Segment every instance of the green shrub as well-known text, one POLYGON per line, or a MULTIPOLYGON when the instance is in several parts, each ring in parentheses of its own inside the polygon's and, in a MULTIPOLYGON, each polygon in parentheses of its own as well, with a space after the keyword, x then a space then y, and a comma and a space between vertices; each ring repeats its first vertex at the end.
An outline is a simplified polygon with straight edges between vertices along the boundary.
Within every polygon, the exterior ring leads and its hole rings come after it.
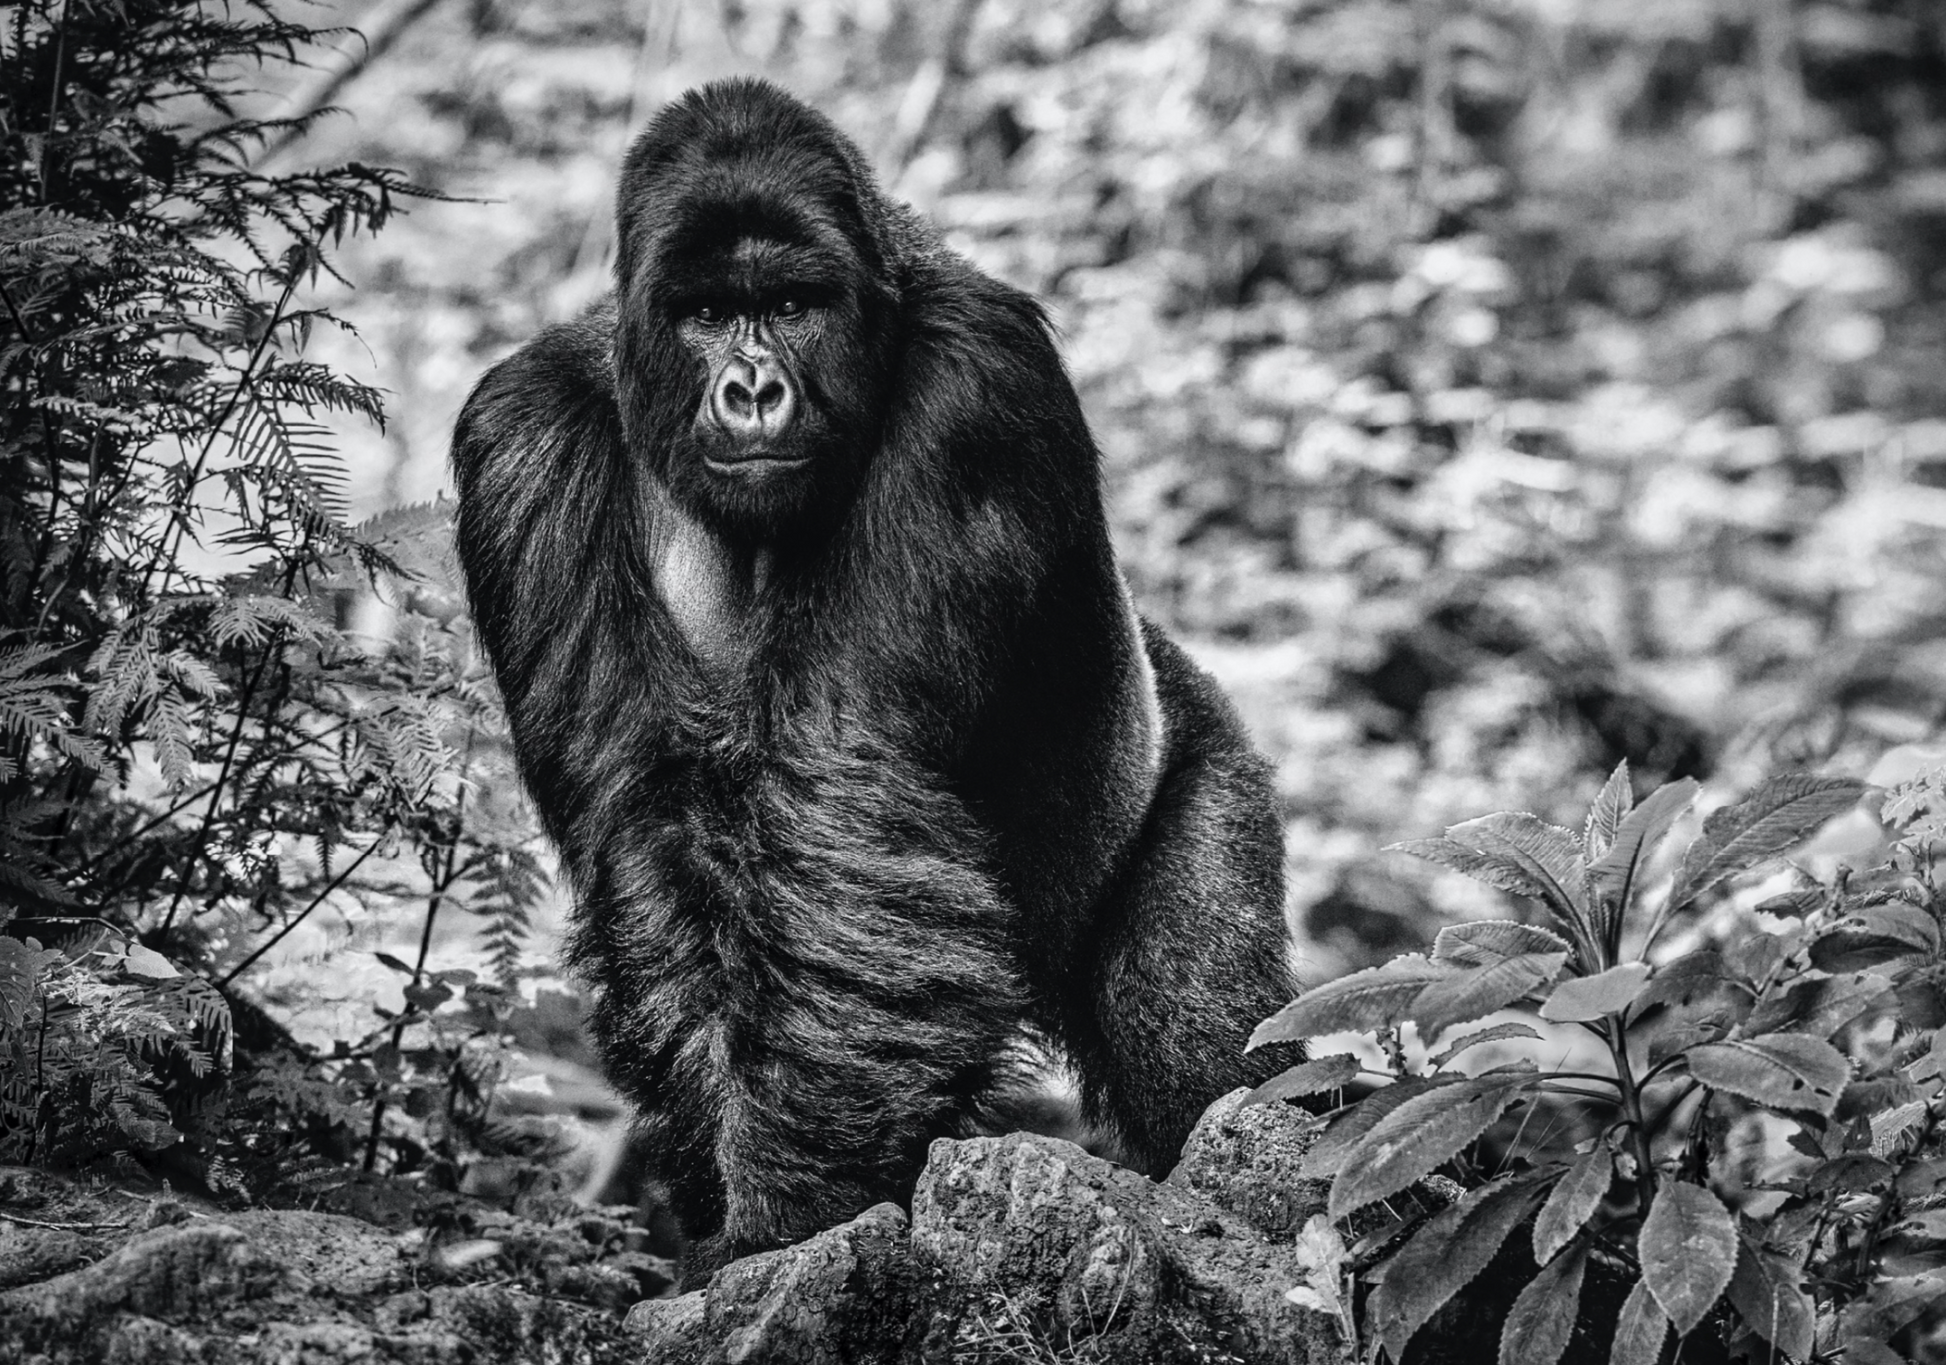
MULTIPOLYGON (((437 564, 446 516, 437 507, 350 526, 343 468, 323 421, 335 413, 382 422, 380 393, 304 357, 311 333, 339 321, 305 300, 347 235, 380 229, 410 188, 395 172, 358 165, 273 176, 251 168, 251 152, 289 124, 239 117, 232 103, 259 69, 317 36, 256 2, 219 6, 187 0, 33 0, 8 8, 0 56, 0 656, 0 1161, 151 1153, 177 1143, 196 1114, 221 1099, 231 1036, 225 989, 333 894, 383 870, 394 901, 421 898, 427 923, 447 904, 484 913, 501 982, 457 982, 486 1018, 515 969, 529 911, 544 889, 530 825, 509 796, 507 745, 452 596, 400 564, 437 564), (353 607, 388 600, 397 623, 383 641, 352 633, 353 607)), ((428 976, 423 948, 409 974, 408 1012, 372 1038, 344 1042, 328 1079, 352 1083, 372 1109, 366 1164, 377 1160, 387 1109, 426 1113, 418 1091, 451 1094, 455 1052, 408 1036, 456 987, 428 976)), ((255 1134, 283 1155, 297 1126, 272 1112, 255 1134)), ((245 1156, 236 1126, 205 1137, 245 1156)))
MULTIPOLYGON (((1946 1300, 1946 967, 1933 849, 1946 829, 1946 773, 1893 790, 1881 813, 1904 830, 1883 867, 1820 884, 1799 872, 1793 888, 1755 907, 1787 927, 1764 930, 1752 916, 1732 936, 1660 961, 1654 950, 1693 905, 1728 879, 1778 857, 1867 793, 1862 782, 1784 775, 1709 816, 1666 882, 1652 871, 1650 857, 1698 796, 1691 780, 1666 785, 1633 806, 1625 764, 1609 780, 1579 834, 1516 811, 1489 815, 1400 848, 1540 903, 1548 924, 1482 920, 1441 929, 1429 954, 1409 954, 1308 991, 1258 1029, 1251 1046, 1357 1031, 1375 1035, 1392 1082, 1334 1113, 1306 1157, 1306 1173, 1329 1178, 1332 1219, 1386 1198, 1465 1154, 1508 1114, 1523 1110, 1504 1169, 1490 1179, 1463 1159, 1457 1171, 1481 1177, 1457 1204, 1411 1229, 1396 1223, 1352 1250, 1337 1270, 1361 1269, 1378 1282, 1364 1303, 1364 1333, 1396 1362, 1418 1330, 1479 1274, 1511 1235, 1530 1236, 1538 1273, 1514 1303, 1499 1350, 1503 1365, 1553 1365, 1565 1348, 1591 1268, 1632 1283, 1613 1338, 1614 1365, 1650 1365, 1674 1333, 1716 1332, 1756 1359, 1892 1361, 1888 1340, 1946 1300), (1533 1023, 1510 1019, 1449 1033, 1506 1011, 1585 1032, 1607 1058, 1599 1070, 1544 1070, 1526 1057, 1466 1073, 1456 1063, 1474 1047, 1543 1038, 1533 1023), (1583 1139, 1563 1149, 1547 1136, 1565 1123, 1583 1139), (1425 1044, 1423 1062, 1409 1061, 1405 1025, 1425 1044)), ((1366 1069, 1353 1053, 1314 1057, 1262 1086, 1257 1100, 1326 1094, 1366 1069)))

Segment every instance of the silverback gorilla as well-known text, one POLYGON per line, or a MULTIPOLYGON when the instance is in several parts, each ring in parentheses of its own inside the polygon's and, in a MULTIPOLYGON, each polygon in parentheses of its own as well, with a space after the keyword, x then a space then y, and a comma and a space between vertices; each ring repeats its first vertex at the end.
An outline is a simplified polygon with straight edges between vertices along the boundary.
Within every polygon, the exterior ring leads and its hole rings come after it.
POLYGON ((1165 1171, 1207 1101, 1280 1065, 1242 1050, 1252 1024, 1290 1000, 1278 816, 1268 775, 1212 681, 1134 609, 1109 545, 1095 448, 1039 306, 946 250, 932 230, 880 192, 858 149, 820 115, 767 84, 739 80, 696 90, 660 113, 630 149, 620 178, 616 293, 582 320, 545 331, 481 380, 457 423, 458 544, 478 630, 505 696, 521 771, 575 888, 571 958, 599 990, 591 1025, 612 1077, 636 1105, 676 1212, 704 1264, 803 1238, 882 1200, 906 1201, 931 1138, 968 1131, 1013 1073, 1023 1035, 1057 1043, 1080 1078, 1084 1112, 1146 1170, 1165 1171))

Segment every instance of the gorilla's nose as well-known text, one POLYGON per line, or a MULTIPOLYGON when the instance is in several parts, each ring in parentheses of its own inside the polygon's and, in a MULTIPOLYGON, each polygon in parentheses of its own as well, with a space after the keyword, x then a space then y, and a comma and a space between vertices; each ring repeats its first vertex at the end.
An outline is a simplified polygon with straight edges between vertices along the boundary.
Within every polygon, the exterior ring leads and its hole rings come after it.
POLYGON ((730 358, 720 373, 710 400, 714 419, 724 432, 741 442, 757 442, 778 437, 788 428, 794 414, 795 396, 787 371, 769 356, 750 357, 741 355, 730 358))

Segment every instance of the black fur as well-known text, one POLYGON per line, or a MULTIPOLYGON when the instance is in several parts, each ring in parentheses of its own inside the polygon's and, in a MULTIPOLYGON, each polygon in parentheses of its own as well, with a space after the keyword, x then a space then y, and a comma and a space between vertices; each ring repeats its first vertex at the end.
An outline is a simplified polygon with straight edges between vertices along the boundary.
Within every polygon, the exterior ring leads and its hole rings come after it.
POLYGON ((1092 441, 1038 305, 948 252, 908 210, 882 197, 855 147, 818 114, 760 82, 728 82, 694 92, 660 114, 631 149, 620 183, 617 296, 582 320, 547 331, 483 378, 458 421, 459 544, 478 628, 505 695, 523 773, 579 898, 570 950, 600 992, 593 1026, 612 1076, 640 1107, 681 1220, 720 1257, 799 1239, 883 1199, 905 1200, 929 1139, 965 1128, 1000 1083, 1023 1029, 1056 1040, 1073 1059, 1089 1120, 1111 1126, 1134 1162, 1160 1174, 1208 1100, 1277 1066, 1241 1051, 1252 1024, 1290 999, 1278 815, 1267 771, 1212 682, 1132 608, 1110 547, 1092 441), (780 436, 734 437, 708 416, 729 316, 801 393, 799 413, 780 436), (787 455, 782 474, 750 478, 735 456, 787 455), (784 321, 777 300, 793 289, 814 305, 784 321))

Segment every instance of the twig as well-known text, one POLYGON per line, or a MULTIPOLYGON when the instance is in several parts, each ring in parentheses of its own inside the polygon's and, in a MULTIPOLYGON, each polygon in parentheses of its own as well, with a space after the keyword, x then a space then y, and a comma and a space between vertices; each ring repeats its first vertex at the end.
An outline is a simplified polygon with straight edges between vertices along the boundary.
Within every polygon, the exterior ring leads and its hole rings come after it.
POLYGON ((17 1225, 57 1231, 85 1232, 85 1231, 122 1229, 130 1226, 129 1222, 58 1222, 36 1219, 1 1211, 0 1218, 17 1225))

